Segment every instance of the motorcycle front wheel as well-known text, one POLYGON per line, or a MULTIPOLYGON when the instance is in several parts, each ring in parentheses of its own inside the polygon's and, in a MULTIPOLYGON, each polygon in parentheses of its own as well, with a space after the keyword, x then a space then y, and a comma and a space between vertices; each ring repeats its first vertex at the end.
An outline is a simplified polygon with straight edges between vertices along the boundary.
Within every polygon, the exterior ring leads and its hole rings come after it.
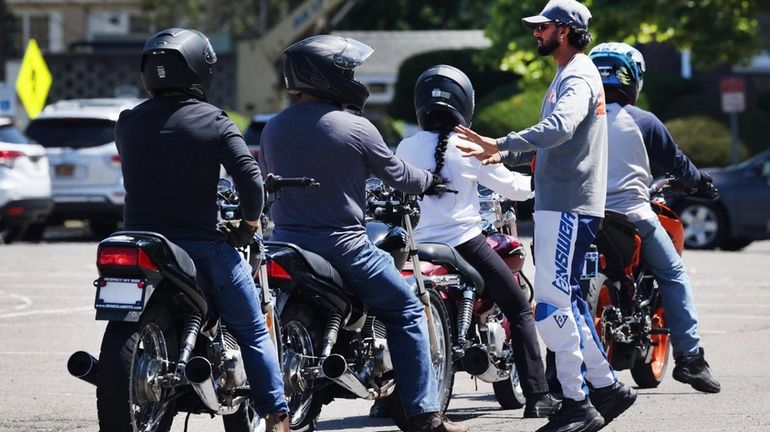
MULTIPOLYGON (((438 351, 432 358, 437 385, 438 406, 441 413, 446 410, 451 400, 455 369, 452 354, 452 327, 448 311, 444 303, 435 290, 429 289, 429 294, 433 323, 435 327, 438 351)), ((400 396, 398 386, 393 394, 387 398, 392 419, 401 430, 406 430, 407 424, 407 419, 400 396)))

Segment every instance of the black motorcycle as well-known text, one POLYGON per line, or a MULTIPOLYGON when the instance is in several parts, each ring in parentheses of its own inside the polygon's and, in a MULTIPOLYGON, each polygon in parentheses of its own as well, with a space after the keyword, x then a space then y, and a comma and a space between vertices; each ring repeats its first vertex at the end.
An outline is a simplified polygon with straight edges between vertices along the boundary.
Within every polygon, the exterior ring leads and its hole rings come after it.
MULTIPOLYGON (((317 418, 323 406, 336 398, 358 398, 374 400, 391 396, 391 413, 397 425, 403 429, 405 425, 405 417, 396 386, 385 327, 355 295, 352 287, 348 286, 327 260, 312 252, 304 250, 291 243, 265 242, 268 280, 271 286, 280 290, 277 306, 280 313, 285 391, 289 402, 292 431, 311 431, 315 429, 317 418)), ((436 292, 425 288, 420 278, 408 277, 407 279, 425 306, 431 337, 431 351, 441 393, 448 395, 447 384, 451 387, 451 343, 448 314, 436 292)), ((404 221, 404 236, 391 240, 409 253, 407 246, 411 232, 411 218, 415 216, 412 208, 405 202, 401 206, 396 201, 389 203, 379 203, 390 208, 400 207, 398 217, 404 221)), ((404 260, 400 258, 395 261, 403 264, 404 260)))
MULTIPOLYGON (((138 431, 143 432, 168 431, 177 412, 222 415, 226 432, 252 432, 265 429, 264 420, 258 417, 250 402, 251 395, 239 346, 206 298, 207 282, 197 276, 193 261, 185 251, 158 233, 148 232, 124 231, 115 233, 99 243, 97 254, 98 279, 94 280, 96 319, 109 321, 104 334, 99 361, 83 350, 72 354, 67 364, 70 374, 97 386, 97 406, 100 430, 106 432, 138 431)), ((220 180, 218 187, 218 202, 221 220, 240 220, 237 194, 228 180, 220 180)), ((273 312, 272 294, 263 283, 260 295, 267 323, 274 341, 279 339, 277 317, 273 312)), ((255 278, 261 266, 259 241, 256 237, 252 244, 240 250, 251 264, 255 278)))

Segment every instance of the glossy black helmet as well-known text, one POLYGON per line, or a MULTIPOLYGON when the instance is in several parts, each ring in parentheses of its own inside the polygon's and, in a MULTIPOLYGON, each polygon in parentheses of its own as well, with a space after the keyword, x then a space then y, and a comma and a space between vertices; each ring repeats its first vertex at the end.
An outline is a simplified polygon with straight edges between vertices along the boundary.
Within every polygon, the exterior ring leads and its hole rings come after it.
POLYGON ((626 43, 610 42, 597 45, 589 52, 589 56, 597 67, 600 73, 603 84, 606 90, 616 90, 623 94, 630 103, 635 103, 643 87, 643 74, 645 70, 645 62, 641 53, 636 49, 626 43))
POLYGON ((417 119, 420 126, 423 130, 440 130, 450 128, 457 124, 465 126, 470 126, 474 110, 474 91, 471 81, 461 70, 449 65, 436 65, 423 72, 417 79, 414 92, 414 101, 417 119))
POLYGON ((363 108, 369 94, 366 86, 354 78, 354 69, 363 63, 374 51, 371 47, 353 39, 329 35, 318 35, 306 38, 292 45, 284 51, 283 72, 286 89, 291 93, 305 93, 330 100, 360 112, 363 108))
POLYGON ((155 96, 166 90, 179 90, 189 93, 198 98, 205 100, 207 96, 213 76, 213 65, 218 59, 207 37, 200 31, 176 28, 170 28, 161 31, 148 39, 144 46, 140 70, 144 87, 149 94, 155 96))

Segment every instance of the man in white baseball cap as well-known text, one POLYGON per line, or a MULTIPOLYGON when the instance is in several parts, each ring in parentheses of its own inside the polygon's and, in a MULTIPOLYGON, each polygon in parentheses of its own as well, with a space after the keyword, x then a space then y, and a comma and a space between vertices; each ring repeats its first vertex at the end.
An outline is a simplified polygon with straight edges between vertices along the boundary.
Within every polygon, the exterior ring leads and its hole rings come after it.
POLYGON ((456 146, 467 156, 475 156, 484 164, 504 162, 514 166, 529 161, 533 152, 537 153, 534 172, 536 190, 534 220, 534 251, 536 266, 534 289, 536 327, 547 347, 555 353, 556 374, 564 395, 560 409, 538 432, 595 432, 631 407, 637 396, 635 390, 618 381, 595 330, 593 320, 578 284, 582 268, 582 258, 595 237, 604 214, 607 182, 607 122, 604 92, 600 75, 595 65, 583 52, 592 39, 588 29, 592 15, 584 5, 574 0, 550 0, 540 13, 522 20, 532 31, 539 55, 552 57, 557 65, 556 74, 543 100, 540 123, 497 139, 482 136, 464 126, 457 125, 458 136, 471 143, 457 142, 456 146))

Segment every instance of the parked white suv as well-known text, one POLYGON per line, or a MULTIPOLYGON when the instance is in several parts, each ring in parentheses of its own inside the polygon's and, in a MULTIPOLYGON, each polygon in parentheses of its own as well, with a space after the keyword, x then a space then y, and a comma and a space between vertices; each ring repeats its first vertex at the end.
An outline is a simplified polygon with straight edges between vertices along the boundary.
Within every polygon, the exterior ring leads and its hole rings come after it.
POLYGON ((125 193, 119 158, 115 144, 115 125, 121 111, 131 108, 140 103, 141 99, 106 98, 102 99, 80 99, 64 100, 48 105, 26 128, 27 135, 45 147, 50 164, 50 169, 54 207, 48 220, 48 224, 58 224, 69 219, 87 219, 91 229, 96 236, 103 237, 114 231, 122 218, 125 193))
POLYGON ((16 128, 9 118, 0 117, 0 243, 15 241, 24 234, 28 227, 38 225, 46 220, 53 205, 51 198, 51 184, 49 174, 49 166, 43 146, 34 144, 16 128))

